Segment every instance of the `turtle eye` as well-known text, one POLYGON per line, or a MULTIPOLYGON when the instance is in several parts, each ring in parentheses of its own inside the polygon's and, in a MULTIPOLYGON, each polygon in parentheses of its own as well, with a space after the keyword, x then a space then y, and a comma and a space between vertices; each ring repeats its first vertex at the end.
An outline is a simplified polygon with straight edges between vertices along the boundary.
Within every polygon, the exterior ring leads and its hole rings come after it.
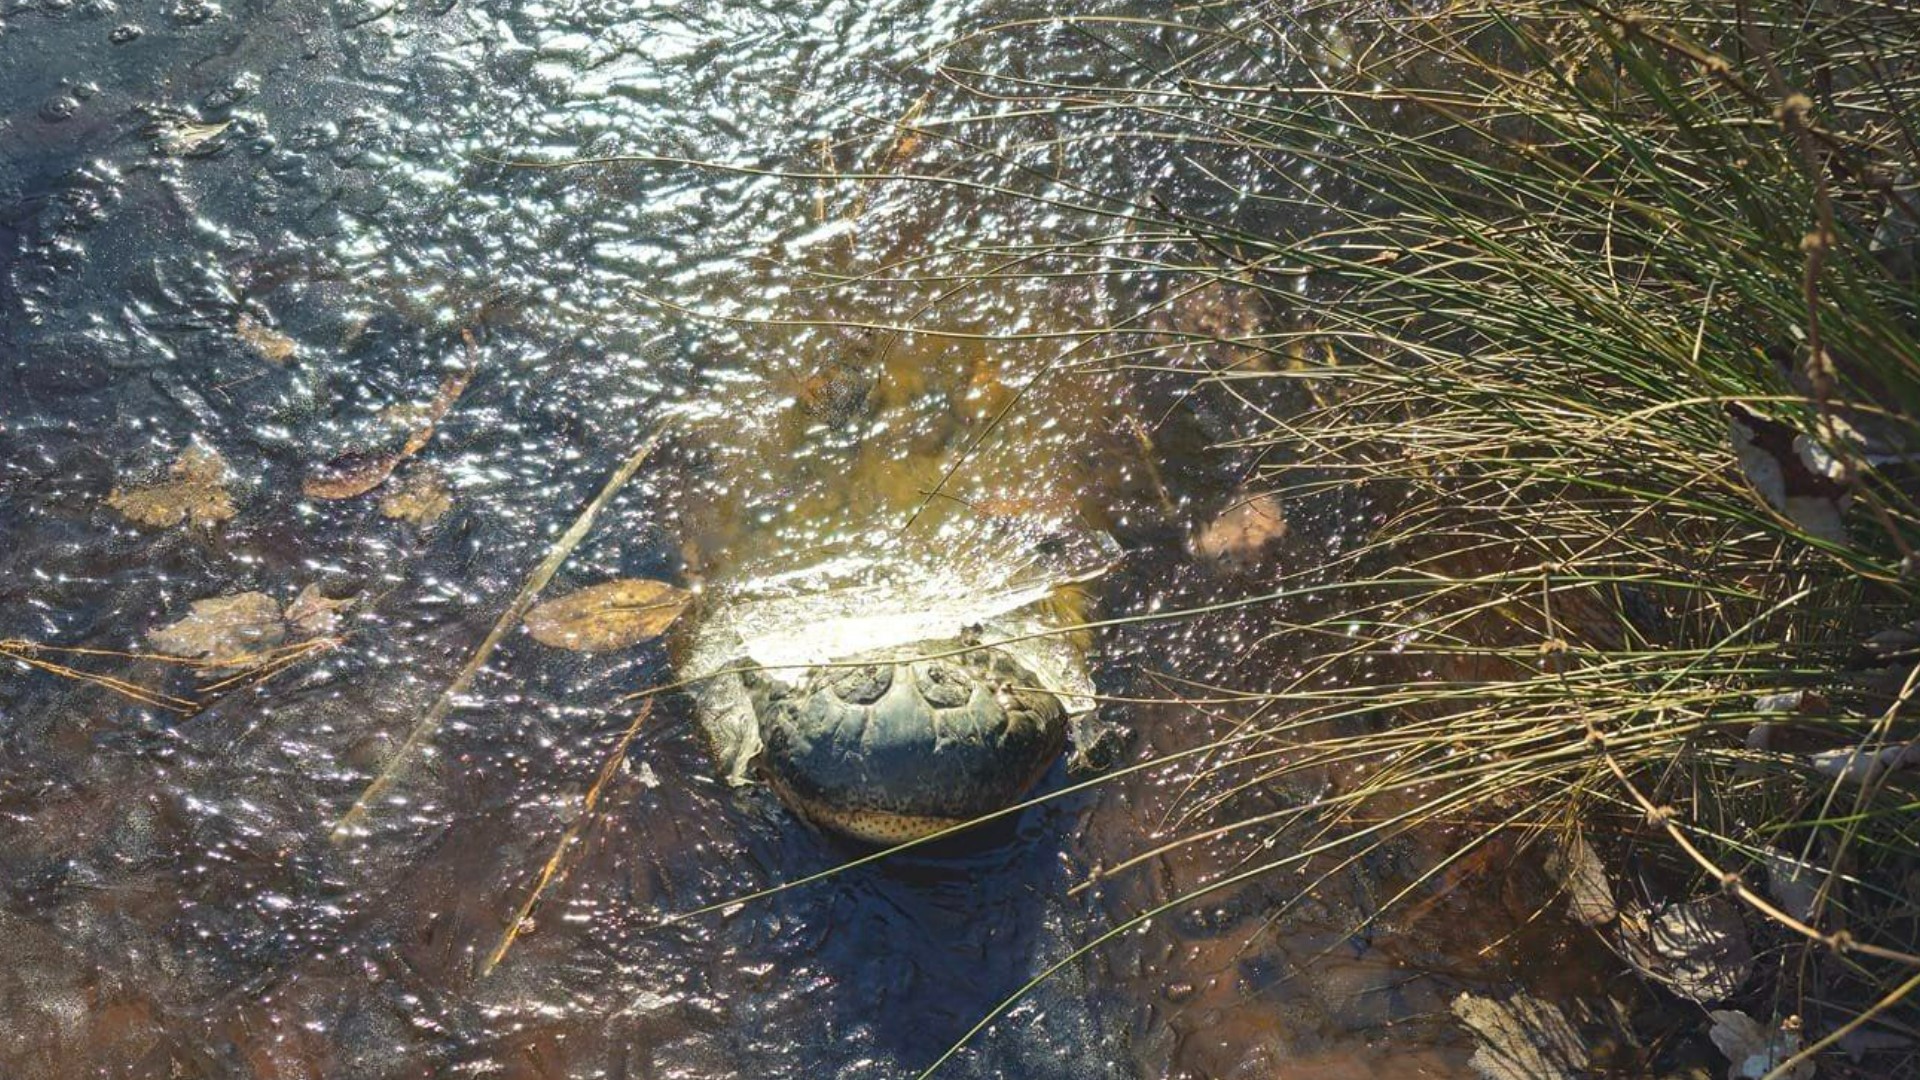
POLYGON ((827 684, 836 696, 848 703, 858 705, 872 705, 887 693, 891 686, 893 677, 893 665, 864 665, 864 666, 834 670, 828 677, 827 684))

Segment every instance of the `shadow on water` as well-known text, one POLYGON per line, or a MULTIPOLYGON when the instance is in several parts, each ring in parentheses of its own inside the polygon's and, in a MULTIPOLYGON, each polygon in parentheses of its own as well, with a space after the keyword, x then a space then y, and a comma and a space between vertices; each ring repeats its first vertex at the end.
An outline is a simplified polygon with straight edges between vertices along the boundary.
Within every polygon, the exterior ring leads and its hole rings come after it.
MULTIPOLYGON (((1111 611, 1151 610, 1248 587, 1196 571, 1181 548, 1191 515, 1226 504, 1245 461, 1213 455, 1204 399, 1142 393, 1128 376, 1047 336, 1022 345, 820 324, 912 322, 931 308, 926 287, 868 281, 855 305, 819 289, 830 274, 935 247, 993 243, 1065 227, 1039 210, 846 182, 820 192, 767 178, 648 166, 568 171, 505 168, 498 157, 650 153, 846 172, 874 168, 923 87, 928 50, 981 21, 1045 7, 793 0, 759 3, 385 5, 359 0, 145 6, 45 0, 0 11, 0 638, 131 652, 200 599, 258 589, 284 605, 310 584, 354 601, 333 648, 178 713, 11 664, 0 681, 0 1075, 308 1078, 446 1076, 900 1077, 928 1064, 1001 1001, 1101 928, 1243 863, 1240 841, 1187 849, 1088 891, 1073 888, 1153 836, 1195 771, 1144 774, 1046 804, 946 850, 912 852, 680 923, 663 919, 836 867, 856 853, 797 822, 767 793, 720 782, 683 698, 661 697, 500 969, 476 975, 634 718, 633 691, 671 678, 670 642, 616 655, 562 655, 510 636, 359 840, 335 846, 327 832, 461 667, 558 533, 656 421, 678 417, 677 435, 610 506, 549 593, 628 575, 724 586, 727 573, 858 535, 935 484, 957 446, 1044 367, 1061 395, 1018 411, 932 504, 926 527, 1073 513, 1134 549, 1106 599, 1111 611), (431 484, 451 507, 432 521, 301 495, 302 479, 337 454, 383 447, 465 358, 461 331, 478 332, 480 367, 426 449, 396 470, 392 485, 431 484), (209 527, 142 528, 106 507, 115 489, 160 476, 191 441, 225 458, 235 515, 209 527), (836 400, 848 356, 863 356, 879 425, 845 439, 802 415, 836 400), (1164 485, 1121 414, 1188 416, 1159 433, 1164 485)), ((1443 1012, 1442 990, 1501 976, 1483 967, 1424 982, 1406 973, 1466 950, 1422 924, 1404 954, 1346 942, 1373 900, 1342 885, 1297 923, 1276 921, 1289 881, 1212 897, 1202 913, 1157 921, 1058 973, 982 1034, 943 1076, 1229 1076, 1292 1059, 1363 1076, 1391 1025, 1443 1012)), ((1241 648, 1263 629, 1234 615, 1114 633, 1100 645, 1102 690, 1132 692, 1138 671, 1257 680, 1291 661, 1241 648)), ((1108 316, 1102 287, 1038 279, 960 294, 932 321, 981 334, 1079 331, 1108 316)), ((1115 708, 1148 758, 1229 732, 1236 717, 1187 708, 1115 708)), ((979 63, 1032 74, 1124 60, 985 45, 979 63)), ((94 656, 94 668, 191 697, 205 684, 174 668, 94 656)), ((1445 1076, 1463 1069, 1458 1041, 1430 1022, 1398 1047, 1445 1076)), ((1142 163, 1060 161, 1051 168, 1125 173, 1142 163)))

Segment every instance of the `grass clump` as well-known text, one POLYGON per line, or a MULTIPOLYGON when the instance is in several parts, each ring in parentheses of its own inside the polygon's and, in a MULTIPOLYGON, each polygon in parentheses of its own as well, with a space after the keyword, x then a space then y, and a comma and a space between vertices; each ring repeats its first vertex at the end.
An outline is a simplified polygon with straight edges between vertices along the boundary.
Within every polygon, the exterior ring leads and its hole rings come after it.
MULTIPOLYGON (((1680 995, 1785 1022, 1809 1056, 1846 1044, 1885 1076, 1913 1067, 1920 1028, 1920 729, 1912 699, 1920 685, 1920 289, 1920 9, 1870 1, 1459 2, 1334 9, 1199 4, 1167 18, 1073 22, 1080 39, 1134 60, 1135 80, 1038 81, 951 65, 948 77, 992 106, 988 125, 1092 117, 1036 142, 1058 157, 1100 147, 1152 164, 1139 186, 1072 193, 1127 223, 1077 251, 1175 316, 1128 321, 1119 354, 1142 367, 1172 372, 1240 406, 1233 445, 1260 458, 1255 485, 1308 516, 1317 501, 1361 492, 1372 521, 1362 542, 1280 584, 1322 597, 1290 608, 1282 632, 1316 644, 1311 677, 1260 691, 1261 719, 1215 763, 1244 787, 1333 762, 1368 760, 1365 779, 1317 806, 1322 833, 1363 849, 1437 820, 1472 820, 1599 852, 1607 894, 1590 920, 1623 955, 1680 995), (1636 949, 1663 910, 1730 903, 1757 957, 1728 993, 1681 985, 1636 949), (1258 318, 1178 319, 1185 297, 1234 293, 1258 318)), ((1180 821, 1192 836, 1271 827, 1197 804, 1180 821)))

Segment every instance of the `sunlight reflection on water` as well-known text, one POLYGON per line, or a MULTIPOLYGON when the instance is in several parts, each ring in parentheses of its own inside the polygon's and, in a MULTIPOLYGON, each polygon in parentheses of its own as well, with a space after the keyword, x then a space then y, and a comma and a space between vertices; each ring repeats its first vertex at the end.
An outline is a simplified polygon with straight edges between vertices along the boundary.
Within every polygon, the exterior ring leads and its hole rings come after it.
MULTIPOLYGON (((1224 500, 1246 458, 1202 453, 1192 432, 1157 452, 1171 496, 1120 417, 1177 410, 1077 341, 1125 301, 1105 282, 1040 276, 958 291, 914 257, 971 245, 973 273, 1001 246, 1092 228, 1072 212, 942 188, 792 181, 658 163, 549 171, 502 163, 628 153, 841 173, 882 169, 933 68, 929 49, 1022 6, 796 0, 763 3, 191 4, 136 11, 97 1, 14 6, 0 15, 0 373, 0 636, 124 651, 204 597, 256 589, 287 603, 308 583, 358 600, 341 646, 183 717, 45 674, 8 670, 0 700, 0 1073, 10 1076, 897 1076, 926 1064, 991 1008, 1102 925, 1240 858, 1230 846, 1176 856, 1148 880, 1069 895, 1091 866, 1135 851, 1192 775, 1190 767, 1051 802, 965 851, 900 857, 709 917, 663 926, 661 918, 822 870, 850 853, 795 823, 769 796, 719 784, 680 699, 662 699, 553 891, 499 972, 474 975, 632 717, 631 691, 669 677, 667 650, 563 656, 510 636, 361 841, 335 848, 326 832, 458 669, 556 535, 654 423, 675 416, 675 434, 566 564, 553 592, 617 576, 716 578, 875 536, 923 502, 960 446, 1034 376, 1051 373, 929 505, 921 536, 962 549, 986 519, 1061 514, 1116 533, 1135 553, 1107 599, 1112 611, 1191 603, 1229 587, 1186 565, 1183 520, 1224 500), (394 519, 365 500, 305 499, 301 479, 336 454, 390 448, 464 355, 459 331, 480 331, 480 369, 429 445, 393 481, 431 472, 453 509, 427 526, 394 519), (142 530, 102 506, 120 483, 161 474, 191 438, 217 448, 231 468, 236 517, 213 529, 142 530), (292 355, 275 363, 237 331, 243 315, 287 338, 292 355), (228 125, 178 152, 181 124, 228 125), (909 322, 967 337, 888 332, 909 322)), ((1331 897, 1287 944, 1259 935, 1269 894, 1256 890, 1199 922, 1166 923, 1050 980, 954 1065, 959 1076, 1218 1075, 1434 1010, 1436 989, 1381 991, 1395 967, 1378 961, 1342 988, 1261 975, 1334 941, 1366 897, 1331 897)), ((1239 653, 1260 629, 1230 616, 1112 633, 1097 656, 1104 686, 1123 691, 1142 667, 1219 680, 1289 659, 1239 653)), ((1084 78, 1126 58, 1064 45, 1039 59, 1014 40, 973 46, 980 67, 1084 78)), ((1148 754, 1171 754, 1224 730, 1222 717, 1145 709, 1125 714, 1148 754)), ((1000 169, 928 142, 913 164, 983 182, 1025 182, 1035 166, 1014 150, 1000 169)), ((1152 176, 1159 162, 1053 161, 1060 175, 1152 176)), ((127 677, 193 690, 180 673, 134 664, 127 677)), ((1022 138, 1058 137, 1041 117, 1022 138)))

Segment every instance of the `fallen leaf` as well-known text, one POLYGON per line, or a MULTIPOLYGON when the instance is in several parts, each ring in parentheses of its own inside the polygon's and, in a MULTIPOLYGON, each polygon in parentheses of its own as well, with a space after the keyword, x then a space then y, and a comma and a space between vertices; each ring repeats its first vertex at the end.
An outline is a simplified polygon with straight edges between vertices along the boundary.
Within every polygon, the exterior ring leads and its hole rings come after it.
POLYGON ((1838 1044, 1852 1062, 1858 1063, 1869 1054, 1907 1051, 1915 1045, 1915 1040, 1911 1037, 1883 1029, 1870 1027, 1863 1027, 1848 1032, 1840 1037, 1838 1044))
POLYGON ((1920 275, 1920 193, 1913 188, 1911 175, 1902 178, 1905 191, 1896 197, 1894 188, 1889 188, 1885 194, 1886 207, 1870 240, 1869 249, 1895 279, 1910 282, 1920 275))
POLYGON ((578 651, 604 651, 628 647, 654 638, 672 624, 689 603, 693 594, 659 581, 647 579, 619 579, 582 589, 566 596, 536 606, 525 618, 526 627, 535 639, 546 645, 578 651))
POLYGON ((1816 911, 1819 889, 1829 873, 1825 868, 1773 848, 1765 848, 1759 853, 1767 874, 1767 893, 1788 914, 1803 921, 1811 921, 1816 911))
POLYGON ((233 121, 229 120, 213 123, 203 123, 181 119, 167 119, 158 122, 153 129, 159 150, 168 156, 181 157, 193 155, 232 126, 233 121))
POLYGON ((1577 832, 1571 838, 1563 841, 1550 853, 1546 861, 1547 871, 1558 880, 1568 896, 1570 911, 1574 918, 1585 926, 1603 925, 1614 920, 1618 912, 1605 871, 1598 857, 1577 832))
POLYGON ((1585 1074, 1589 1054, 1576 1029, 1557 1006, 1522 993, 1502 1002, 1464 992, 1452 1002, 1452 1011, 1472 1032, 1478 1046, 1469 1062, 1484 1080, 1569 1080, 1585 1074))
POLYGON ((381 514, 390 519, 404 521, 422 529, 429 528, 452 508, 452 496, 443 477, 434 469, 416 467, 382 497, 379 506, 381 514))
POLYGON ((1843 546, 1848 541, 1843 517, 1853 497, 1844 466, 1815 441, 1782 422, 1763 415, 1739 403, 1731 401, 1725 405, 1732 447, 1744 476, 1765 501, 1809 535, 1843 546))
POLYGON ((1193 544, 1195 554, 1230 572, 1242 572, 1255 566, 1271 545, 1287 536, 1288 526, 1278 498, 1270 494, 1260 494, 1240 501, 1202 528, 1195 537, 1193 544))
POLYGON ((352 605, 352 598, 334 599, 324 596, 317 583, 309 583, 285 609, 282 618, 300 633, 310 636, 321 636, 333 633, 338 623, 338 612, 352 605))
POLYGON ((237 337, 264 359, 276 365, 283 364, 294 355, 298 345, 291 336, 267 326, 248 313, 242 312, 236 320, 235 331, 237 337))
POLYGON ((462 332, 468 355, 468 364, 445 377, 435 398, 418 416, 417 423, 403 447, 396 452, 369 454, 350 453, 339 457, 303 481, 302 490, 307 497, 331 500, 350 499, 369 492, 385 482, 398 465, 424 447, 431 438, 436 425, 464 391, 478 367, 477 348, 471 332, 462 332))
POLYGON ((1880 661, 1891 661, 1920 654, 1920 620, 1884 630, 1871 635, 1863 644, 1864 650, 1880 661))
POLYGON ((802 409, 809 416, 835 427, 851 424, 866 413, 877 378, 874 373, 854 363, 836 359, 807 374, 801 379, 797 396, 802 409))
POLYGON ((1753 959, 1744 924, 1734 906, 1723 898, 1711 896, 1687 903, 1670 905, 1658 913, 1642 912, 1622 919, 1620 941, 1625 957, 1637 970, 1691 1001, 1703 1004, 1726 1000, 1735 994, 1751 973, 1753 959))
POLYGON ((403 458, 398 452, 372 455, 350 454, 341 456, 303 480, 302 491, 307 497, 329 500, 341 500, 353 498, 373 490, 385 482, 403 458))
POLYGON ((1920 767, 1920 741, 1890 746, 1875 750, 1864 745, 1821 752, 1810 755, 1809 763, 1816 772, 1850 784, 1863 785, 1879 780, 1885 773, 1920 767))
POLYGON ((108 505, 136 523, 156 527, 168 527, 184 522, 192 526, 207 527, 235 516, 235 509, 225 485, 229 474, 227 463, 217 451, 195 442, 189 445, 169 468, 167 479, 149 485, 114 489, 107 499, 108 505))
POLYGON ((193 601, 187 616, 147 634, 149 642, 165 654, 181 657, 245 661, 250 654, 275 647, 285 640, 287 630, 280 605, 265 593, 253 591, 193 601))
MULTIPOLYGON (((1714 1044, 1730 1061, 1728 1080, 1758 1080, 1769 1075, 1801 1049, 1801 1041, 1797 1017, 1779 1021, 1770 1029, 1741 1011, 1719 1010, 1708 1013, 1713 1022, 1708 1036, 1714 1044)), ((1809 1059, 1780 1074, 1781 1080, 1810 1080, 1815 1074, 1815 1064, 1809 1059)))
POLYGON ((1756 696, 1753 703, 1753 711, 1763 713, 1791 713, 1805 715, 1822 715, 1830 711, 1832 705, 1825 696, 1817 692, 1804 690, 1795 690, 1756 696))

